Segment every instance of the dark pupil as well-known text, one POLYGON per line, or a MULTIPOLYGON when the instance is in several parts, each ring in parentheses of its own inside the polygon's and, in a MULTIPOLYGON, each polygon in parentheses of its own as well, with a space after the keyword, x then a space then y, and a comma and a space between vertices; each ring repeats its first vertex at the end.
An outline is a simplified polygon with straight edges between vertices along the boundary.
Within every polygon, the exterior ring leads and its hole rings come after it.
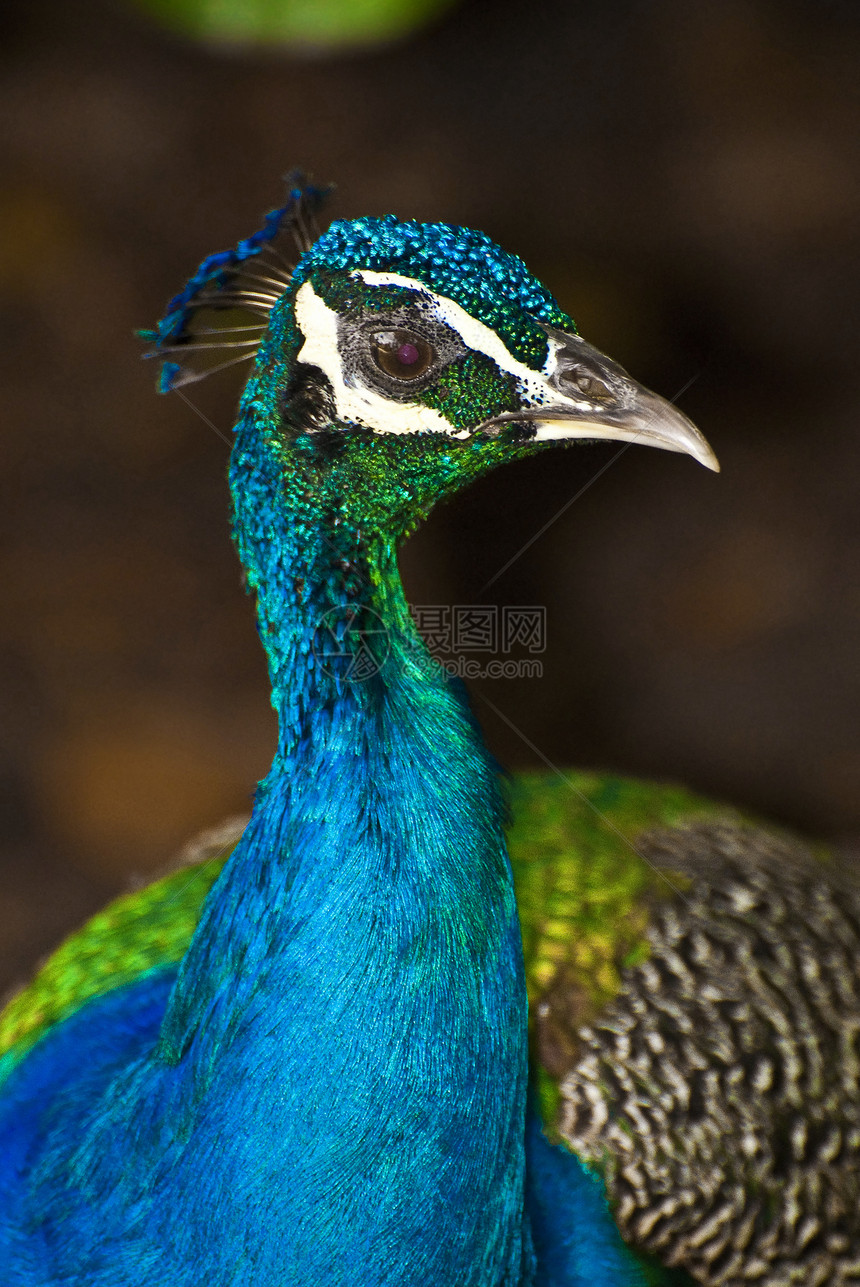
POLYGON ((424 374, 433 362, 435 355, 433 348, 423 337, 401 330, 376 333, 373 339, 373 353, 377 365, 388 375, 401 380, 412 381, 424 374))

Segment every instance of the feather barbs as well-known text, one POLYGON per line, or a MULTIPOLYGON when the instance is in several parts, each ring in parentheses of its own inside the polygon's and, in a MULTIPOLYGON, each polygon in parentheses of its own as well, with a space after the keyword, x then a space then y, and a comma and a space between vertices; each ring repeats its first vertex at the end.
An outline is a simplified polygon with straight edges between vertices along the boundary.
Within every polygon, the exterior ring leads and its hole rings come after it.
POLYGON ((230 249, 206 257, 182 290, 169 303, 164 316, 153 329, 139 331, 138 336, 151 346, 143 356, 162 360, 158 391, 167 392, 198 381, 229 366, 253 359, 275 304, 290 287, 296 263, 320 235, 315 218, 330 189, 316 187, 297 171, 288 177, 288 199, 283 206, 268 212, 260 229, 230 249), (290 260, 276 243, 286 237, 292 238, 294 258, 290 260))

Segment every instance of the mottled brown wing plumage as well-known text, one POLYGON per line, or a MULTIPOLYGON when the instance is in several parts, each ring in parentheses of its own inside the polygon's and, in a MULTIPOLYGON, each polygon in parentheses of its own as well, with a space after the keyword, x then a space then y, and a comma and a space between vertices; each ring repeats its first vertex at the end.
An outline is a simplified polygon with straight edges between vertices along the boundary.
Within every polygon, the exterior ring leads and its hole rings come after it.
MULTIPOLYGON (((560 1132, 571 1148, 603 1172, 618 1225, 628 1242, 655 1255, 663 1264, 685 1268, 704 1287, 752 1283, 764 1287, 839 1287, 860 1281, 860 890, 801 846, 751 828, 707 824, 650 833, 637 840, 638 852, 660 867, 688 876, 683 894, 655 908, 648 933, 650 957, 623 972, 621 991, 577 1037, 577 1053, 561 1084, 560 1132)), ((537 1026, 560 1020, 544 1005, 537 1026)))

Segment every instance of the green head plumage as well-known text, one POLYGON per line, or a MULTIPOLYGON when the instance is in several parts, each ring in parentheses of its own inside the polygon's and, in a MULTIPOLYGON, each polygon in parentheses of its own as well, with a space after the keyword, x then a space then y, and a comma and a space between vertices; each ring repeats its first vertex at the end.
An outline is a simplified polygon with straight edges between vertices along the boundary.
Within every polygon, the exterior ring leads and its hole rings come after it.
POLYGON ((335 482, 341 505, 358 521, 406 531, 440 497, 496 465, 559 443, 582 439, 632 440, 690 453, 712 468, 717 463, 701 435, 675 408, 635 383, 624 370, 578 337, 573 321, 519 258, 500 249, 483 233, 447 225, 401 221, 392 216, 339 221, 314 239, 308 229, 321 192, 297 185, 284 208, 269 215, 264 229, 229 252, 207 258, 153 333, 154 353, 167 357, 163 388, 194 379, 181 361, 216 343, 227 349, 247 346, 229 360, 256 359, 242 402, 242 423, 253 419, 271 451, 314 475, 316 487, 335 482), (259 336, 235 328, 201 345, 193 324, 205 309, 246 307, 260 318, 259 336), (292 232, 301 253, 295 265, 281 260, 275 237, 292 232))

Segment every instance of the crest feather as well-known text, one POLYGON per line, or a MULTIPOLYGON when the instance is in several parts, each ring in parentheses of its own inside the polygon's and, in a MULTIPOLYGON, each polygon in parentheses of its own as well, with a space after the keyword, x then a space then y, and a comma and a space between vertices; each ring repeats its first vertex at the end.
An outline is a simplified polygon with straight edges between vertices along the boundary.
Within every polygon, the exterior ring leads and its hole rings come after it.
POLYGON ((207 256, 181 291, 169 303, 164 316, 153 329, 139 331, 138 336, 151 346, 143 356, 162 360, 158 388, 163 393, 200 380, 228 366, 254 358, 274 304, 290 286, 297 260, 309 250, 320 234, 315 217, 331 189, 316 187, 298 170, 288 176, 288 199, 284 205, 267 213, 262 227, 231 249, 207 256), (287 237, 293 241, 287 256, 276 243, 287 237), (224 317, 224 313, 237 313, 237 321, 224 317))

